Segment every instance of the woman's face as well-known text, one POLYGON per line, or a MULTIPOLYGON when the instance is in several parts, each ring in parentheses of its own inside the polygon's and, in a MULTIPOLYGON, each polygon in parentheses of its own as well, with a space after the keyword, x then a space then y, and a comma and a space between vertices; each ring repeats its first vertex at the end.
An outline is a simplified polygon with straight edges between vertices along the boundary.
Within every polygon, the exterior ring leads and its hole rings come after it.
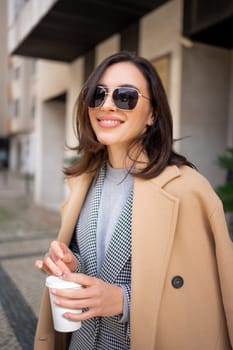
POLYGON ((127 86, 134 87, 143 95, 150 98, 146 80, 138 68, 133 64, 129 62, 121 62, 112 65, 106 69, 106 70, 97 84, 106 87, 108 93, 105 97, 104 103, 99 107, 89 108, 89 115, 91 124, 98 140, 101 144, 106 145, 108 149, 122 148, 126 151, 130 142, 136 137, 144 132, 147 125, 152 125, 152 108, 149 100, 139 95, 135 108, 130 110, 123 110, 118 108, 114 103, 112 97, 112 93, 116 87, 127 86))

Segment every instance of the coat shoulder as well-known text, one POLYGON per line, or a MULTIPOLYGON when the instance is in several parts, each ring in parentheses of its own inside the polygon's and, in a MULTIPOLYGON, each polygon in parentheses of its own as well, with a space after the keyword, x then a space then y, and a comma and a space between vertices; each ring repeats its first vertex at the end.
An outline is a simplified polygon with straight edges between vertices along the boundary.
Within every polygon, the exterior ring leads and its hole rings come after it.
POLYGON ((72 190, 78 184, 80 184, 87 181, 88 182, 90 182, 94 176, 95 175, 94 171, 93 173, 84 173, 80 175, 67 177, 65 180, 65 182, 70 190, 72 190))
POLYGON ((196 170, 190 167, 186 166, 182 166, 178 168, 179 175, 167 182, 163 189, 173 195, 177 197, 182 201, 189 201, 191 202, 195 200, 203 203, 203 205, 207 205, 209 208, 213 208, 219 205, 222 206, 222 203, 209 181, 200 173, 196 170))
POLYGON ((193 188, 191 187, 197 188, 213 191, 213 188, 208 179, 204 176, 197 170, 188 166, 185 165, 178 168, 180 173, 180 176, 176 179, 181 181, 179 182, 191 188, 193 188))

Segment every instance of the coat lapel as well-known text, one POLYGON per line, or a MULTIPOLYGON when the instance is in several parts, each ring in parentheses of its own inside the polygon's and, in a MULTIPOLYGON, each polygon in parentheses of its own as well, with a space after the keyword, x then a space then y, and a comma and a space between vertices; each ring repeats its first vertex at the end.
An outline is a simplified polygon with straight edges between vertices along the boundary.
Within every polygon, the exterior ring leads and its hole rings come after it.
POLYGON ((96 235, 99 209, 102 191, 106 170, 104 165, 100 170, 95 182, 95 190, 92 194, 91 202, 91 206, 89 206, 88 211, 87 219, 84 225, 78 225, 78 241, 80 253, 82 256, 82 260, 85 267, 85 273, 91 276, 97 276, 97 265, 96 242, 96 235))
POLYGON ((158 313, 163 288, 175 231, 179 202, 177 198, 165 192, 162 188, 165 184, 179 175, 179 170, 175 167, 169 167, 161 175, 154 179, 146 181, 136 178, 135 183, 133 205, 132 238, 132 283, 131 306, 131 342, 132 350, 140 350, 143 348, 149 350, 155 349, 155 343, 158 313))
POLYGON ((84 174, 79 177, 72 179, 70 185, 71 189, 70 194, 62 211, 62 218, 61 227, 58 236, 58 240, 59 240, 69 245, 71 240, 78 217, 84 200, 89 187, 94 175, 92 174, 84 174))
POLYGON ((100 272, 100 278, 112 284, 116 279, 122 268, 131 256, 131 228, 132 210, 133 190, 129 196, 124 207, 117 223, 112 237, 105 257, 103 265, 100 272))

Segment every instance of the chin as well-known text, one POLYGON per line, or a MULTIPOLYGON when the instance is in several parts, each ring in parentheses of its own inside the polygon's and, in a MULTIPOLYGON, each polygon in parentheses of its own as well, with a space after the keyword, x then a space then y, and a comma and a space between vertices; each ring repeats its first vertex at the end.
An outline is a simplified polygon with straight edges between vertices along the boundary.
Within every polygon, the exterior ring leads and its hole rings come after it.
POLYGON ((106 146, 110 146, 116 143, 113 139, 103 137, 103 138, 101 137, 96 138, 98 139, 99 143, 100 143, 106 146))

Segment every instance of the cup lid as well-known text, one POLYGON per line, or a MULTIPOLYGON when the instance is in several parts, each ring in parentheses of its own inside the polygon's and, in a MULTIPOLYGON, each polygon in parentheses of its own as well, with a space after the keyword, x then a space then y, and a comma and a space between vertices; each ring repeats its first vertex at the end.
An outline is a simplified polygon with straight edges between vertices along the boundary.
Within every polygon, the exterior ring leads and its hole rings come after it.
POLYGON ((81 285, 73 282, 67 281, 66 281, 60 277, 55 276, 51 275, 46 278, 46 286, 49 288, 61 289, 70 288, 77 288, 81 287, 81 285))

